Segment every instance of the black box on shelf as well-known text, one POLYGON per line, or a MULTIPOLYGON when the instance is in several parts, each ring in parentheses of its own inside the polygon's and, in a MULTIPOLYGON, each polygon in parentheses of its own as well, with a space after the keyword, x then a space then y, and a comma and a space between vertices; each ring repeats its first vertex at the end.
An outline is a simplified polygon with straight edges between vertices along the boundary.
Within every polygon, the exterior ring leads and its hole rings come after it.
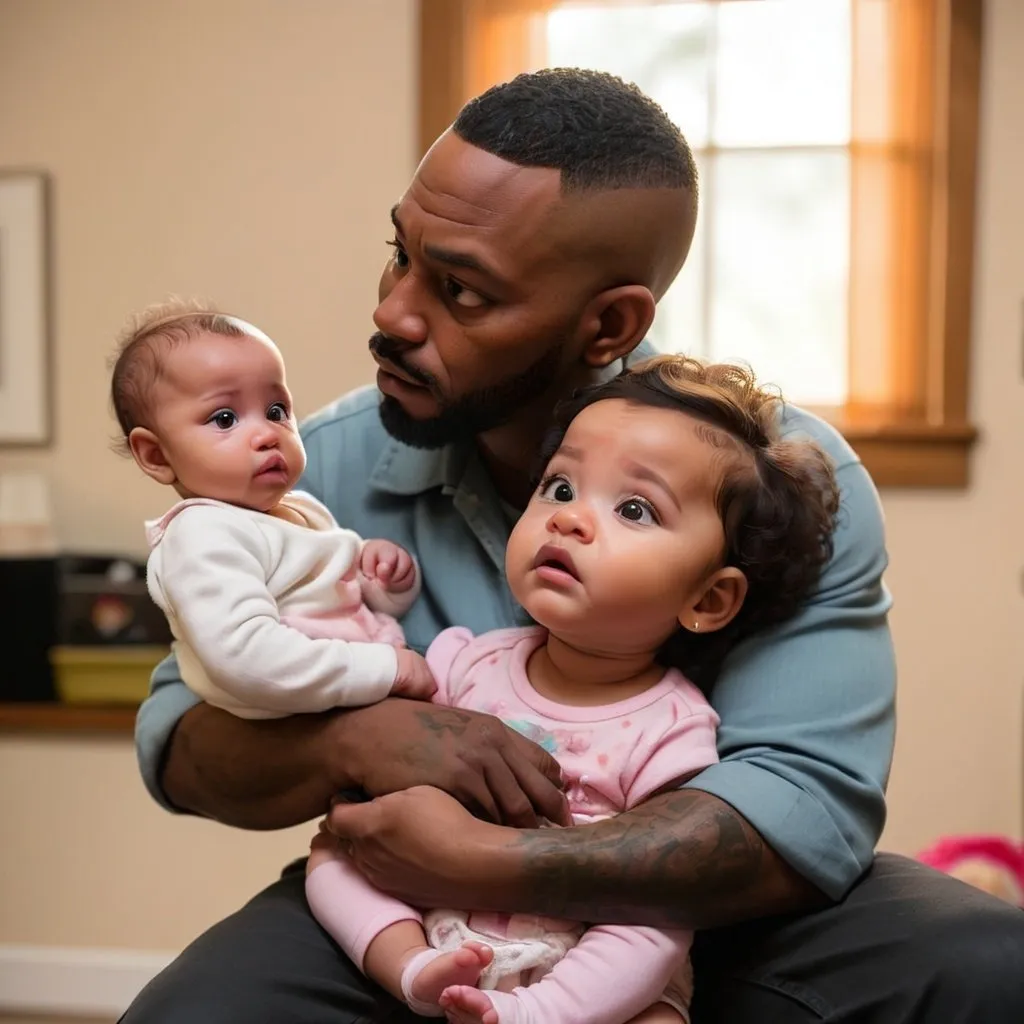
POLYGON ((5 667, 0 676, 0 702, 42 702, 55 700, 56 694, 48 652, 56 641, 57 577, 56 559, 49 557, 26 557, 22 558, 0 558, 0 592, 3 596, 4 613, 0 618, 0 634, 3 640, 5 667))
POLYGON ((83 659, 73 651, 84 648, 109 651, 110 665, 104 663, 93 671, 115 676, 121 663, 146 662, 138 671, 143 678, 173 640, 164 616, 151 599, 145 585, 145 565, 125 558, 69 555, 41 558, 0 558, 0 586, 4 612, 0 620, 6 667, 0 675, 0 702, 45 702, 57 700, 65 686, 58 686, 73 670, 65 662, 83 659), (54 670, 55 652, 61 673, 59 679, 54 670))

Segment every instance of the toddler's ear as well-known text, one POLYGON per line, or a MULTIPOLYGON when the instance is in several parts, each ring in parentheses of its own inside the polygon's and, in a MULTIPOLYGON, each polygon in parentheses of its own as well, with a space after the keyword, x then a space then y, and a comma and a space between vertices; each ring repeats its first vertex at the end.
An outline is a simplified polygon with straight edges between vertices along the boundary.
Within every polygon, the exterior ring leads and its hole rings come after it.
POLYGON ((740 569, 729 566, 716 571, 705 584, 703 591, 695 602, 689 603, 680 612, 678 620, 683 629, 701 633, 718 631, 730 623, 739 611, 746 596, 748 585, 746 577, 740 569))
POLYGON ((159 483, 167 485, 176 483, 176 474, 167 459, 161 443, 155 434, 147 428, 136 427, 129 433, 128 444, 132 455, 136 463, 146 474, 159 483))

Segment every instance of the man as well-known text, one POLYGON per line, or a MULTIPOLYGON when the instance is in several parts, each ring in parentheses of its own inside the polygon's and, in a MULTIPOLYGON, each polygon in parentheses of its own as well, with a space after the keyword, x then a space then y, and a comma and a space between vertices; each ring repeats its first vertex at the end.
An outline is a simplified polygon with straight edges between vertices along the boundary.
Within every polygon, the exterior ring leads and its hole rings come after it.
MULTIPOLYGON (((721 715, 720 764, 619 818, 580 829, 536 829, 538 816, 562 817, 556 767, 545 754, 489 717, 395 699, 354 711, 265 722, 245 721, 195 702, 169 662, 159 669, 137 725, 140 762, 150 792, 169 807, 252 828, 277 828, 321 816, 338 791, 360 789, 376 800, 333 807, 329 820, 371 882, 416 905, 550 913, 584 921, 697 926, 695 1023, 1024 1021, 1024 914, 902 859, 871 854, 881 830, 894 727, 894 663, 886 620, 883 532, 877 496, 851 449, 823 423, 790 408, 784 429, 811 432, 835 458, 844 507, 832 559, 816 595, 794 622, 735 651, 710 697, 721 715)), ((442 627, 459 623, 479 632, 519 621, 502 581, 503 541, 529 493, 533 458, 556 400, 636 355, 659 300, 686 259, 696 217, 697 184, 690 150, 664 113, 639 92, 606 75, 578 71, 547 71, 521 77, 472 101, 427 155, 394 212, 395 248, 382 277, 371 350, 379 365, 378 389, 346 397, 305 425, 310 467, 304 484, 348 527, 406 545, 421 559, 425 591, 404 622, 410 644, 422 650, 442 627)), ((413 1017, 360 977, 313 922, 304 902, 300 867, 200 938, 142 994, 124 1018, 125 1024, 404 1021, 413 1017)))

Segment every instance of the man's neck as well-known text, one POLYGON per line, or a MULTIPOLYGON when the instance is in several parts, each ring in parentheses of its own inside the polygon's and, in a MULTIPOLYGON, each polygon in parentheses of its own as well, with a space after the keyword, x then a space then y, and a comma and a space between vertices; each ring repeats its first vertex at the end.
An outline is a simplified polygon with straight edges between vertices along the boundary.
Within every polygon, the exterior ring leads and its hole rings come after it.
POLYGON ((533 478, 539 451, 546 429, 537 430, 531 429, 529 424, 510 424, 478 437, 477 442, 479 454, 498 495, 503 501, 514 509, 521 510, 525 508, 532 494, 533 478))
POLYGON ((495 429, 477 436, 477 449, 500 498, 515 509, 523 510, 531 497, 540 450, 554 419, 554 411, 557 405, 577 389, 600 381, 601 371, 585 370, 575 379, 563 382, 556 393, 549 393, 522 409, 515 418, 495 429))

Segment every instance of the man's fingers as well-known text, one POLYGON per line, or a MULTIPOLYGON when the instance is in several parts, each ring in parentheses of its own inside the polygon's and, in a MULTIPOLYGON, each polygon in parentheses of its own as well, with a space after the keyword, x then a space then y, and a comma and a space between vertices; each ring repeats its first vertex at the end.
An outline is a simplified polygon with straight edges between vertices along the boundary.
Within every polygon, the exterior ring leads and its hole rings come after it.
POLYGON ((476 816, 495 823, 501 823, 501 811, 487 783, 485 775, 475 773, 470 781, 461 787, 463 795, 462 801, 468 810, 476 816))
POLYGON ((486 783, 498 806, 499 817, 497 822, 519 828, 534 828, 538 826, 537 816, 529 796, 523 789, 513 771, 501 756, 494 756, 484 767, 486 783))
POLYGON ((520 734, 513 731, 512 737, 515 747, 525 760, 535 767, 556 787, 561 788, 563 784, 563 780, 561 768, 556 759, 540 747, 520 734))
POLYGON ((561 788, 559 774, 559 784, 555 784, 551 779, 528 760, 516 757, 509 760, 510 767, 516 777, 519 786, 527 796, 538 815, 555 824, 566 825, 572 824, 568 802, 561 788))

